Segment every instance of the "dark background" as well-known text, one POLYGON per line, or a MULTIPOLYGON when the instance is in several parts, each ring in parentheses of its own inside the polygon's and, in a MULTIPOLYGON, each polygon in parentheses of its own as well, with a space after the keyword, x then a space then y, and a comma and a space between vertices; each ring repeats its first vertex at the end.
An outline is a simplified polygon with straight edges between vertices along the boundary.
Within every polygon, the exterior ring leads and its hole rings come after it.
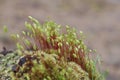
POLYGON ((103 62, 102 67, 103 70, 108 70, 109 72, 108 77, 107 75, 107 80, 120 80, 120 0, 0 0, 0 50, 2 50, 2 47, 5 46, 9 49, 14 49, 15 47, 15 42, 10 39, 9 35, 13 33, 19 33, 23 30, 25 30, 24 25, 24 23, 27 19, 28 21, 28 16, 31 16, 37 19, 42 23, 47 20, 52 20, 59 24, 63 25, 69 25, 76 28, 77 29, 83 31, 86 36, 86 38, 85 42, 88 46, 88 47, 92 49, 96 49, 98 54, 100 54, 103 62), (2 29, 2 28, 4 25, 8 26, 9 31, 8 33, 4 33, 2 29))

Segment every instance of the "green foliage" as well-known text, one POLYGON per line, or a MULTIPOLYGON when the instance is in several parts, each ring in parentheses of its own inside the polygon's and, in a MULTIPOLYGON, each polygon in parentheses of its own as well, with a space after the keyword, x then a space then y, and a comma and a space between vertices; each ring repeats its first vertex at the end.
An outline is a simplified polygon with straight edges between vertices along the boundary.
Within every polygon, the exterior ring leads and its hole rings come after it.
MULTIPOLYGON (((16 67, 17 67, 17 71, 13 71, 10 76, 12 79, 13 80, 105 80, 96 68, 96 66, 95 61, 90 58, 90 57, 92 50, 89 50, 82 40, 84 40, 84 36, 81 30, 79 36, 74 28, 73 29, 68 26, 66 26, 66 32, 63 33, 61 30, 61 25, 59 25, 52 21, 48 21, 46 22, 42 25, 35 19, 29 16, 29 17, 31 21, 30 23, 26 22, 25 23, 26 28, 29 30, 28 32, 22 31, 23 36, 17 35, 13 35, 11 36, 15 39, 20 39, 20 41, 16 43, 19 53, 21 53, 18 55, 24 57, 22 58, 19 57, 18 62, 15 63, 16 67)), ((14 59, 15 61, 17 60, 15 59, 14 59)))

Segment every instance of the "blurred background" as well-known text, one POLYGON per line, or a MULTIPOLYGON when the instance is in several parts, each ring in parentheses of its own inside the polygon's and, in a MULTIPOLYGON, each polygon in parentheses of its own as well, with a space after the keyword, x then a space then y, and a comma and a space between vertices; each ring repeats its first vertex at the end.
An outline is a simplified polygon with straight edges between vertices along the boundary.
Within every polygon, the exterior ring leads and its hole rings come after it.
POLYGON ((100 54, 103 62, 102 66, 103 70, 107 70, 110 72, 109 73, 106 78, 106 80, 120 80, 120 0, 0 0, 0 51, 2 51, 2 47, 4 46, 8 49, 14 49, 15 47, 15 43, 9 38, 10 34, 15 33, 19 33, 23 30, 25 30, 24 26, 24 22, 28 20, 28 16, 31 16, 37 19, 42 23, 47 20, 52 20, 59 24, 64 25, 62 26, 69 25, 76 28, 79 32, 79 30, 83 31, 86 37, 85 44, 87 44, 89 48, 94 49, 96 49, 98 54, 100 54), (3 30, 3 26, 6 26, 4 25, 8 26, 8 33, 4 33, 3 30))

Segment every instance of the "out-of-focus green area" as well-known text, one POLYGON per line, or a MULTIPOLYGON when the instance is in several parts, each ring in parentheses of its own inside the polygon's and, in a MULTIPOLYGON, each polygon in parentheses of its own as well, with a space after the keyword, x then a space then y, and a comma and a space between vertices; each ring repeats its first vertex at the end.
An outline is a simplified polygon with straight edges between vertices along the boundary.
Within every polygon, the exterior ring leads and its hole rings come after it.
POLYGON ((13 41, 8 37, 10 33, 18 33, 22 31, 20 30, 25 30, 23 25, 25 21, 26 21, 28 16, 32 16, 39 20, 42 24, 45 20, 53 20, 59 24, 62 24, 63 26, 67 24, 76 28, 79 30, 82 30, 86 36, 86 44, 92 49, 96 49, 99 54, 101 55, 103 62, 103 69, 105 70, 109 70, 109 75, 107 76, 107 80, 119 80, 120 78, 120 52, 120 36, 119 38, 120 32, 120 1, 118 0, 0 0, 0 50, 2 50, 2 47, 5 46, 9 49, 14 49, 15 47, 14 41, 13 41), (8 26, 8 33, 4 33, 2 29, 2 28, 4 25, 8 26))

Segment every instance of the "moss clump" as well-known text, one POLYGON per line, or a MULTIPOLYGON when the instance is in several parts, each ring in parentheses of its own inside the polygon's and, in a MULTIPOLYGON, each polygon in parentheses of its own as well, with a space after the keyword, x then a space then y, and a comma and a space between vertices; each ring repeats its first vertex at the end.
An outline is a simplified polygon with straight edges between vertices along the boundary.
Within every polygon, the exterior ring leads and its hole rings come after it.
POLYGON ((72 29, 68 26, 66 26, 66 32, 62 33, 61 32, 61 25, 59 25, 55 23, 52 21, 48 21, 44 24, 41 25, 37 20, 31 17, 28 18, 30 18, 32 22, 30 23, 26 22, 25 24, 27 28, 29 31, 28 32, 22 31, 22 37, 17 34, 18 35, 12 35, 13 38, 20 40, 17 44, 17 45, 19 56, 18 62, 14 64, 11 71, 9 72, 11 73, 10 77, 14 80, 58 80, 104 80, 103 76, 102 76, 96 68, 96 66, 93 60, 89 57, 91 54, 90 50, 84 45, 82 32, 80 32, 80 35, 78 35, 75 29, 72 29), (80 38, 77 37, 79 36, 80 38))
POLYGON ((20 68, 19 69, 17 72, 13 72, 12 74, 13 76, 13 80, 25 80, 23 79, 32 80, 84 80, 82 79, 86 80, 90 80, 89 79, 88 73, 83 70, 79 65, 74 62, 67 62, 63 59, 59 60, 59 56, 53 53, 54 54, 48 54, 44 52, 40 51, 34 51, 30 54, 29 54, 28 50, 26 53, 28 53, 28 54, 24 56, 27 59, 25 63, 21 66, 18 64, 16 65, 20 68))

